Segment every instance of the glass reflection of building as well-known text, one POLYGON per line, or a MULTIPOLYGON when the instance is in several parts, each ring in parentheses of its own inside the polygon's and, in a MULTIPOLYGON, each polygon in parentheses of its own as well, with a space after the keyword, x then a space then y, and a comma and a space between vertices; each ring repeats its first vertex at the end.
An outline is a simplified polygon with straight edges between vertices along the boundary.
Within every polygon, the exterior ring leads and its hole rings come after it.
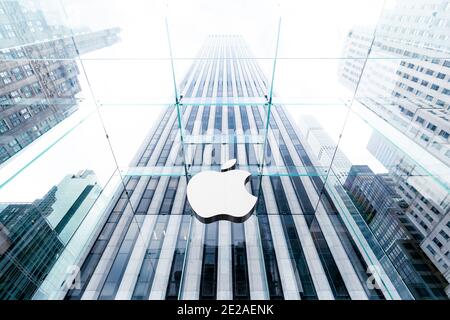
MULTIPOLYGON (((43 198, 30 203, 2 203, 0 209, 0 299, 19 299, 44 298, 50 296, 49 291, 58 291, 65 279, 64 268, 75 264, 79 252, 73 249, 68 254, 66 248, 89 213, 101 190, 92 171, 86 170, 74 175, 70 175, 66 177, 56 186, 51 189, 43 198), (57 277, 53 276, 53 270, 63 267, 63 272, 56 272, 57 277)), ((77 247, 81 249, 84 243, 79 242, 77 247)))
POLYGON ((62 251, 63 245, 40 212, 39 208, 31 204, 10 204, 3 208, 0 213, 5 239, 2 244, 5 248, 0 258, 0 268, 1 280, 0 291, 2 299, 30 299, 56 260, 57 255, 62 251))
MULTIPOLYGON (((367 148, 389 171, 390 178, 393 179, 396 193, 400 196, 402 201, 405 205, 404 209, 405 215, 408 219, 421 234, 420 246, 433 263, 445 277, 448 283, 450 280, 450 197, 447 186, 437 179, 429 174, 402 151, 378 132, 374 132, 369 141, 367 148)), ((447 295, 450 291, 450 285, 447 288, 447 295)))
POLYGON ((367 165, 357 165, 352 167, 345 182, 344 187, 361 213, 382 247, 401 275, 406 284, 416 297, 435 299, 446 298, 445 289, 448 284, 441 274, 432 263, 419 246, 423 238, 422 234, 416 229, 404 212, 409 205, 395 190, 395 183, 389 174, 375 174, 367 165))
POLYGON ((331 166, 332 173, 340 180, 345 181, 345 180, 352 165, 350 161, 344 153, 339 149, 334 141, 319 123, 315 117, 311 115, 302 115, 299 120, 299 130, 305 142, 311 151, 310 156, 317 160, 319 165, 324 168, 327 168, 331 166))
POLYGON ((78 79, 79 69, 75 60, 79 55, 114 44, 119 40, 119 28, 107 29, 93 32, 77 30, 73 31, 67 28, 48 24, 42 11, 38 10, 28 10, 18 1, 5 0, 0 2, 0 124, 0 163, 4 162, 77 110, 77 101, 76 96, 81 90, 78 79))
MULTIPOLYGON (((405 175, 410 175, 409 179, 418 182, 424 179, 429 183, 430 179, 423 176, 423 171, 417 168, 408 172, 397 170, 397 175, 393 175, 394 169, 401 161, 406 162, 411 160, 406 154, 402 153, 377 131, 373 133, 368 145, 369 151, 389 170, 389 174, 376 174, 366 165, 351 165, 350 161, 312 115, 300 117, 302 139, 308 142, 306 150, 319 165, 328 168, 332 174, 328 179, 328 185, 346 210, 356 211, 355 220, 360 216, 366 222, 357 224, 362 230, 366 229, 366 235, 373 234, 376 241, 386 254, 391 265, 385 268, 389 275, 392 268, 398 272, 405 283, 416 298, 442 298, 449 281, 441 278, 449 272, 445 264, 436 271, 436 266, 430 266, 436 259, 427 257, 419 244, 424 240, 424 236, 410 219, 408 213, 414 205, 411 195, 405 196, 403 187, 396 188, 398 183, 405 183, 405 175)), ((430 184, 429 189, 436 191, 440 189, 436 184, 430 184)), ((445 212, 441 214, 445 222, 445 212)), ((445 224, 441 223, 441 227, 445 228, 445 224)))
MULTIPOLYGON (((366 148, 387 168, 395 187, 395 191, 403 201, 405 216, 423 238, 419 246, 449 283, 450 279, 449 240, 450 235, 449 192, 447 175, 450 165, 450 67, 449 52, 450 2, 446 0, 426 1, 416 0, 410 1, 398 0, 393 7, 384 11, 376 28, 355 27, 349 32, 344 49, 344 56, 349 59, 342 60, 339 71, 341 81, 353 91, 357 87, 356 100, 401 132, 426 151, 422 153, 414 148, 398 148, 395 143, 375 130, 366 148)), ((446 286, 447 295, 450 295, 450 286, 446 286)))
POLYGON ((180 86, 181 103, 178 114, 174 106, 168 107, 143 143, 131 166, 135 173, 126 176, 124 189, 118 190, 107 212, 108 218, 81 267, 80 274, 81 286, 67 291, 66 299, 387 299, 411 299, 420 297, 411 292, 379 244, 375 246, 361 232, 355 235, 354 224, 341 212, 341 208, 324 186, 321 174, 306 151, 305 143, 282 106, 272 106, 265 155, 268 173, 273 173, 276 168, 284 168, 283 174, 258 175, 262 145, 256 137, 265 133, 266 107, 258 103, 268 91, 268 82, 240 36, 210 36, 180 86), (189 176, 207 168, 218 170, 219 164, 230 158, 237 158, 239 167, 253 172, 249 190, 259 198, 255 213, 244 223, 220 221, 205 225, 193 216, 185 195, 187 180, 182 170, 186 164, 189 176), (368 270, 380 270, 375 284, 370 282, 368 270), (157 174, 163 168, 171 168, 173 175, 157 174), (182 124, 183 144, 180 143, 180 123, 182 124))
POLYGON ((397 0, 394 8, 384 11, 376 29, 357 27, 349 32, 343 54, 347 59, 343 59, 339 71, 341 81, 352 90, 358 87, 356 99, 379 116, 398 129, 448 166, 450 166, 450 60, 448 59, 450 51, 449 31, 450 23, 450 2, 446 0, 429 1, 417 0, 397 0), (370 57, 365 64, 365 56, 370 57))

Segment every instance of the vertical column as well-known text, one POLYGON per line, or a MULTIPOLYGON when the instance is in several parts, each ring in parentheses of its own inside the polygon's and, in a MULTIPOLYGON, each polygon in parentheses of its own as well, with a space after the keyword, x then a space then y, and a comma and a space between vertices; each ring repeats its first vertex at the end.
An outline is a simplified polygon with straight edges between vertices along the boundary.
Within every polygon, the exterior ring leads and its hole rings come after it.
MULTIPOLYGON (((250 291, 250 297, 253 299, 269 299, 269 293, 267 281, 262 248, 258 225, 258 220, 255 212, 244 224, 247 261, 250 291)), ((245 128, 249 128, 249 132, 245 133, 256 137, 258 133, 254 117, 251 116, 251 106, 247 105, 241 110, 247 113, 245 128)), ((243 165, 248 165, 245 145, 239 145, 238 152, 239 163, 243 165)), ((235 116, 237 129, 238 127, 240 132, 244 132, 243 118, 239 114, 235 116)), ((244 96, 247 97, 252 90, 246 86, 246 90, 244 90, 244 96)), ((254 148, 253 143, 248 142, 248 149, 254 148)), ((253 190, 248 186, 250 194, 253 190)), ((242 64, 238 63, 239 67, 242 68, 242 64)), ((246 71, 242 69, 242 75, 246 71)))
MULTIPOLYGON (((198 300, 200 296, 200 289, 202 272, 203 252, 204 246, 203 242, 205 230, 205 225, 193 216, 192 218, 191 229, 187 245, 187 254, 182 277, 182 286, 180 292, 180 299, 193 300, 198 300)), ((214 114, 215 108, 212 106, 204 106, 202 112, 199 128, 202 135, 207 134, 211 134, 214 126, 214 114), (208 120, 204 118, 204 115, 208 115, 209 112, 208 120), (207 121, 207 125, 205 125, 204 121, 207 121)), ((194 158, 194 164, 202 163, 202 169, 205 170, 209 169, 211 162, 211 154, 212 150, 210 145, 206 145, 200 144, 196 146, 196 150, 194 158), (201 152, 202 154, 202 159, 197 159, 201 152)), ((202 99, 202 104, 204 104, 204 99, 202 99)))
MULTIPOLYGON (((218 260, 217 267, 218 271, 217 288, 217 299, 232 299, 232 267, 231 260, 232 262, 231 251, 231 222, 227 221, 219 221, 218 224, 219 231, 218 232, 218 260)), ((220 105, 216 105, 216 117, 215 130, 214 135, 220 135, 221 138, 228 133, 228 114, 227 109, 220 101, 220 105), (218 120, 221 123, 217 123, 218 120)), ((216 145, 220 148, 221 158, 221 164, 228 160, 228 145, 224 144, 216 145)), ((221 38, 220 45, 225 41, 221 38)), ((217 94, 215 94, 215 98, 217 99, 217 94)))

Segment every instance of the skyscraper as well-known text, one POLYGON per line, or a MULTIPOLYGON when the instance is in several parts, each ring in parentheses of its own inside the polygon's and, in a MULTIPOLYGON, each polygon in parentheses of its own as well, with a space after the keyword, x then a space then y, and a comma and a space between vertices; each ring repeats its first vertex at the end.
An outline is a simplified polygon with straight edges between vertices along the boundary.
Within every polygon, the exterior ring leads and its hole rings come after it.
POLYGON ((119 41, 120 28, 113 28, 95 31, 75 30, 66 27, 51 25, 47 23, 44 13, 40 10, 32 10, 20 0, 6 0, 0 2, 0 157, 0 164, 4 162, 76 111, 78 107, 76 96, 81 90, 78 79, 79 71, 76 59, 79 55, 111 45, 119 41))
MULTIPOLYGON (((368 144, 368 150, 389 170, 389 178, 394 181, 395 191, 407 205, 404 209, 406 217, 423 236, 419 246, 449 282, 450 281, 449 240, 450 229, 448 180, 445 174, 435 174, 436 171, 447 172, 450 166, 450 152, 449 145, 450 123, 449 52, 450 2, 446 0, 426 1, 415 1, 398 0, 391 9, 384 11, 376 27, 372 29, 357 27, 349 32, 343 55, 347 58, 342 61, 339 71, 342 82, 353 90, 358 87, 355 97, 361 103, 424 149, 428 158, 436 157, 431 161, 421 159, 413 149, 405 148, 401 150, 391 141, 375 130, 368 144), (365 57, 369 58, 364 65, 365 57)), ((446 293, 450 295, 450 285, 446 293)))
MULTIPOLYGON (((450 236, 450 197, 447 187, 433 177, 429 175, 401 150, 394 145, 378 132, 374 132, 371 137, 366 148, 389 170, 389 175, 395 182, 395 188, 397 192, 407 205, 405 209, 405 215, 422 235, 423 239, 420 241, 420 245, 423 250, 448 281, 450 283, 450 244, 449 240, 450 236)), ((450 285, 446 291, 450 294, 450 285)))
POLYGON ((86 53, 113 44, 119 40, 118 35, 120 30, 116 28, 84 33, 8 48, 0 49, 0 96, 0 163, 5 161, 31 143, 53 127, 76 111, 78 107, 76 96, 81 90, 78 78, 79 72, 77 63, 74 59, 80 54, 86 53))
POLYGON ((65 279, 65 268, 77 262, 78 251, 85 245, 83 239, 89 238, 89 234, 77 238, 76 246, 72 245, 69 253, 67 249, 69 244, 88 214, 100 194, 101 188, 97 183, 95 174, 91 171, 86 170, 73 175, 66 176, 58 185, 54 187, 42 198, 30 203, 2 203, 0 209, 0 299, 31 299, 36 293, 38 298, 50 297, 53 292, 57 292, 65 279), (58 272, 52 272, 55 268, 58 272))
POLYGON ((392 9, 384 11, 375 29, 357 27, 350 31, 344 49, 344 56, 348 59, 343 59, 339 71, 342 82, 353 90, 357 87, 356 99, 390 124, 395 127, 445 164, 450 167, 450 67, 449 52, 450 2, 446 0, 427 1, 413 0, 399 0, 392 9), (365 57, 370 57, 365 64, 365 57))
POLYGON ((79 275, 79 287, 67 291, 66 299, 391 299, 414 299, 413 295, 385 253, 367 229, 358 229, 364 225, 359 212, 347 213, 327 190, 305 148, 305 144, 282 105, 273 105, 269 111, 265 98, 269 84, 241 36, 209 36, 199 55, 179 87, 181 99, 177 105, 167 107, 143 143, 130 166, 129 174, 125 176, 124 187, 117 190, 107 210, 107 219, 85 256, 79 275), (204 224, 193 215, 186 197, 186 185, 194 174, 207 169, 218 170, 221 163, 235 158, 240 168, 250 171, 249 190, 258 200, 254 214, 243 223, 220 221, 204 224), (267 118, 270 130, 265 131, 267 118), (267 136, 267 143, 258 138, 267 136))
POLYGON ((366 165, 352 166, 344 185, 344 186, 383 248, 395 265, 408 287, 417 299, 442 299, 446 297, 445 289, 448 283, 432 263, 419 246, 423 237, 404 213, 409 204, 395 190, 396 183, 389 174, 376 174, 366 165))

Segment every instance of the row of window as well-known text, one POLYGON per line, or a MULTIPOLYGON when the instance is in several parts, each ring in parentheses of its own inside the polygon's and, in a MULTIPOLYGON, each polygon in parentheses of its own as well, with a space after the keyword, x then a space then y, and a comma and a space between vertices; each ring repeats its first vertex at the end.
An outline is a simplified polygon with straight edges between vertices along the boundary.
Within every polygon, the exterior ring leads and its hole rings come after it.
MULTIPOLYGON (((13 155, 29 144, 44 133, 46 132, 58 122, 54 116, 50 116, 26 131, 17 133, 7 145, 6 143, 7 149, 3 146, 0 147, 0 163, 4 162, 13 155)), ((4 119, 0 119, 0 134, 5 133, 9 128, 4 119)), ((13 121, 20 121, 18 114, 13 114, 13 121)))
POLYGON ((12 91, 5 95, 0 96, 0 106, 4 109, 6 109, 12 105, 16 104, 21 102, 23 96, 25 98, 30 98, 34 96, 39 95, 42 93, 42 89, 40 84, 38 83, 40 82, 35 82, 35 83, 28 85, 23 86, 20 90, 16 90, 12 91))
MULTIPOLYGON (((438 134, 440 136, 444 138, 444 139, 448 139, 450 135, 448 132, 442 129, 441 129, 438 134)), ((426 125, 427 126, 425 127, 431 131, 435 132, 437 128, 437 126, 430 122, 426 125)), ((420 124, 423 125, 425 125, 425 119, 419 116, 417 116, 415 121, 420 124)))

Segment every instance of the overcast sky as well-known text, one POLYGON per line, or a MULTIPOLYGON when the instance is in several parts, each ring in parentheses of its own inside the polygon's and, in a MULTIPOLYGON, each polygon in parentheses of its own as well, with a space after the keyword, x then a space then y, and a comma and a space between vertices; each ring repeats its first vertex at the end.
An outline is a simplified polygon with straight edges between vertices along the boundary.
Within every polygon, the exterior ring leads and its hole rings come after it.
MULTIPOLYGON (((46 9, 50 20, 56 23, 61 21, 75 28, 88 26, 93 30, 114 26, 122 27, 121 43, 83 56, 83 64, 79 65, 82 88, 80 110, 6 164, 0 171, 0 182, 4 182, 39 154, 45 153, 0 189, 0 201, 31 201, 41 196, 66 175, 88 168, 96 172, 101 183, 105 184, 116 167, 103 132, 104 124, 120 167, 127 167, 135 152, 165 104, 172 101, 173 91, 165 22, 167 16, 175 61, 176 79, 180 82, 197 51, 208 34, 242 34, 267 76, 271 76, 279 18, 281 22, 280 40, 274 88, 277 95, 300 103, 287 107, 296 121, 301 114, 314 114, 336 142, 342 128, 346 109, 342 107, 324 105, 330 99, 348 100, 351 94, 338 83, 337 71, 344 41, 349 29, 356 25, 375 25, 384 2, 379 0, 279 1, 258 0, 250 1, 221 1, 213 0, 191 1, 159 1, 137 0, 120 1, 102 0, 81 0, 73 1, 35 0, 36 5, 46 9), (102 122, 95 112, 94 97, 101 109, 102 122), (313 105, 299 105, 306 100, 315 101, 313 105), (63 136, 53 147, 47 147, 63 136)), ((384 170, 365 149, 372 130, 355 116, 347 125, 341 148, 355 164, 369 164, 377 173, 384 170)))

